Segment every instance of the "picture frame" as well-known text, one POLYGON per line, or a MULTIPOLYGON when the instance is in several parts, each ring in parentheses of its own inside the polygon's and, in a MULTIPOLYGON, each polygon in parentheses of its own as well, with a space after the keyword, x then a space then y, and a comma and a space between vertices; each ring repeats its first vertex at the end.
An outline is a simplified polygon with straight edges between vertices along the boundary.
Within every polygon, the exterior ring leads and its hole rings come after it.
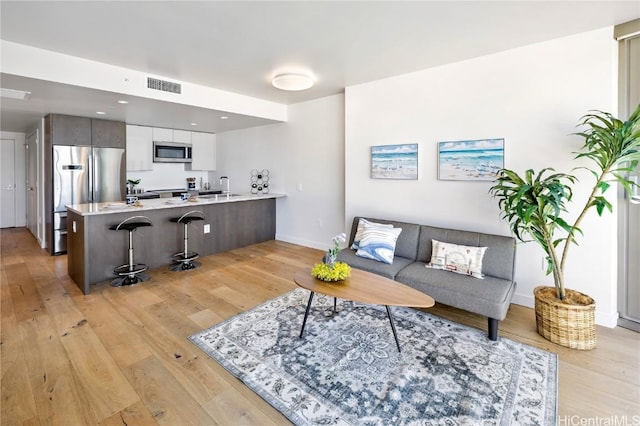
POLYGON ((377 179, 418 180, 418 143, 405 144, 371 146, 371 179, 377 179))
POLYGON ((482 139, 438 142, 438 180, 466 181, 494 181, 497 176, 497 172, 504 167, 504 138, 497 138, 493 139, 482 139))

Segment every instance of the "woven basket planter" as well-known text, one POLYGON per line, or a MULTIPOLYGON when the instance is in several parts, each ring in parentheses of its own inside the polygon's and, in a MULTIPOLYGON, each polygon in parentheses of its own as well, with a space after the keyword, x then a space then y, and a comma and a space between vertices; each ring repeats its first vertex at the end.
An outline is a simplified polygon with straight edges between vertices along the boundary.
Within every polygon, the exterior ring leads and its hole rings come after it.
POLYGON ((540 286, 534 289, 537 332, 548 340, 559 345, 573 349, 586 350, 592 349, 596 346, 595 323, 595 301, 590 297, 574 290, 566 289, 566 298, 572 303, 564 303, 557 299, 555 287, 540 286))

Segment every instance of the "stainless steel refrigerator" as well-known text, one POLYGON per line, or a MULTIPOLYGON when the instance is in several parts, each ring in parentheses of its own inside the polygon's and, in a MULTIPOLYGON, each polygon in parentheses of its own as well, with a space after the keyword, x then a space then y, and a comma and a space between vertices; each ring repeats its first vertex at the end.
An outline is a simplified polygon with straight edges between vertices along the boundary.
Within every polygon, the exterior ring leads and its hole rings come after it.
POLYGON ((66 205, 115 201, 120 201, 124 199, 125 155, 125 149, 84 146, 75 146, 53 145, 52 162, 52 199, 52 229, 53 233, 50 248, 51 254, 61 254, 66 253, 67 217, 66 205))

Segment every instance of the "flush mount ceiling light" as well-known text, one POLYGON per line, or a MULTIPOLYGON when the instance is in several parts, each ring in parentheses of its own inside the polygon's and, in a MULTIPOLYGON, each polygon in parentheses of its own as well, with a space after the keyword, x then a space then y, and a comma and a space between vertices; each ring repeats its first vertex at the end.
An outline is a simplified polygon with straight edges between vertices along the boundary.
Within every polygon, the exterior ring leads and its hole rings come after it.
POLYGON ((15 99, 22 100, 27 100, 31 94, 31 92, 19 90, 3 88, 0 88, 0 97, 15 99))
POLYGON ((273 78, 272 83, 273 86, 279 89, 289 91, 299 91, 308 89, 312 87, 314 83, 312 78, 308 76, 303 74, 291 73, 286 73, 284 74, 280 74, 273 78))

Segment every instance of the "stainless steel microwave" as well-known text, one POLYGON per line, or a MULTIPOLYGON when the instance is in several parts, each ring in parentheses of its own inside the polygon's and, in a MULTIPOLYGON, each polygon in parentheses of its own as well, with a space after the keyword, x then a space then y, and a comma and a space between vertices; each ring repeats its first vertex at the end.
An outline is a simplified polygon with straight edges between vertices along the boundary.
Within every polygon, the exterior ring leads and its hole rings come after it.
POLYGON ((170 142, 153 142, 153 162, 164 162, 187 163, 192 162, 192 144, 170 142))

